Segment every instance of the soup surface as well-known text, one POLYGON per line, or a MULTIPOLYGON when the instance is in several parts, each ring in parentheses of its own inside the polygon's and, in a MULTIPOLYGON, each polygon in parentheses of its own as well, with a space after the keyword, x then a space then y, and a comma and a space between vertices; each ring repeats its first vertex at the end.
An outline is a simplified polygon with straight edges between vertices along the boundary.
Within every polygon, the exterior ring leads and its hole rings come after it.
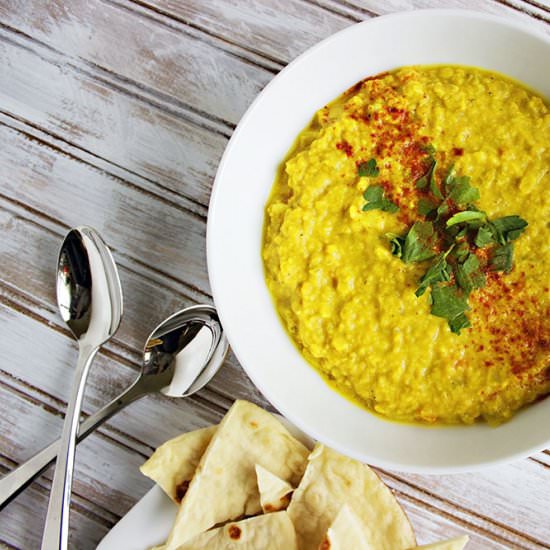
POLYGON ((473 68, 453 66, 421 67, 407 67, 365 79, 317 112, 310 125, 301 132, 279 172, 266 207, 263 256, 267 283, 284 326, 307 361, 338 391, 372 411, 394 420, 435 423, 471 423, 482 418, 494 424, 508 419, 518 409, 550 392, 549 258, 550 109, 545 100, 507 77, 473 68), (437 228, 432 239, 423 243, 431 250, 431 258, 407 260, 405 236, 419 226, 437 228), (494 227, 503 219, 528 222, 522 230, 498 233, 494 227), (476 188, 459 204, 451 199, 450 183, 476 188), (418 289, 428 270, 437 270, 437 260, 447 266, 422 293, 418 289), (474 263, 473 285, 466 287, 456 271, 474 263), (438 298, 445 292, 454 300, 443 314, 437 311, 438 298), (489 244, 478 241, 481 224, 487 232, 489 244), (455 213, 467 211, 465 216, 449 221, 455 213), (495 267, 505 254, 505 264, 495 267), (472 262, 464 264, 464 253, 472 262))

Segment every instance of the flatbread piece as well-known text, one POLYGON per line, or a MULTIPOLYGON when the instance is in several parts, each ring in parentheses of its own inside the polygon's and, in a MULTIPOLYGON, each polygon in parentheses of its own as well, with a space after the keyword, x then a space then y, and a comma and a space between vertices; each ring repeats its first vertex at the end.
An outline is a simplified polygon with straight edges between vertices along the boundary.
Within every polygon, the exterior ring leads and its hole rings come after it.
POLYGON ((367 527, 361 521, 346 503, 340 510, 319 546, 319 550, 372 550, 374 546, 370 543, 371 535, 367 527))
POLYGON ((248 519, 238 522, 230 523, 218 528, 199 534, 177 548, 179 550, 297 550, 296 536, 293 524, 285 511, 281 511, 248 519))
POLYGON ((218 524, 261 513, 260 497, 255 470, 256 463, 295 487, 301 478, 307 462, 308 449, 293 437, 283 425, 268 412, 247 401, 236 401, 223 419, 201 459, 182 502, 174 525, 166 544, 166 550, 174 550, 196 535, 218 524))
POLYGON ((261 507, 264 513, 274 512, 286 509, 290 502, 291 495, 294 490, 291 484, 286 481, 281 479, 259 465, 256 465, 256 472, 257 480, 260 496, 261 507))
POLYGON ((183 434, 162 444, 144 464, 140 467, 140 471, 146 476, 156 482, 175 503, 180 503, 196 470, 198 464, 218 426, 215 425, 183 434))
POLYGON ((347 504, 370 531, 372 536, 371 542, 374 550, 402 550, 416 546, 414 533, 407 517, 392 493, 369 467, 353 459, 344 456, 321 444, 317 444, 308 459, 308 466, 287 510, 295 526, 300 550, 317 550, 325 534, 343 505, 347 504))

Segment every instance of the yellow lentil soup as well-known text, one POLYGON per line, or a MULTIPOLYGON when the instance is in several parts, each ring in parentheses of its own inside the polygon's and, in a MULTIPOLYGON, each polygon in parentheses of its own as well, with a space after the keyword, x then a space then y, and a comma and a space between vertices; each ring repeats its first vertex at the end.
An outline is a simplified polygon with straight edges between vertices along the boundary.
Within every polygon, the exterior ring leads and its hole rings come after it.
POLYGON ((284 326, 307 361, 339 392, 370 410, 394 420, 433 423, 471 423, 482 418, 495 424, 510 418, 516 410, 550 393, 549 258, 550 109, 543 98, 504 76, 474 68, 451 66, 423 67, 407 67, 365 79, 317 112, 311 124, 301 132, 280 170, 266 207, 263 256, 267 283, 284 326), (430 258, 407 261, 408 230, 441 227, 427 242, 430 258), (437 299, 453 291, 453 304, 462 304, 459 312, 437 313, 437 299), (499 232, 495 229, 501 220, 525 220, 522 228, 499 232), (470 263, 476 270, 466 291, 461 275, 470 263), (456 191, 460 187, 465 206, 457 207, 456 191), (428 270, 439 273, 430 287, 428 270), (503 251, 508 254, 505 264, 497 265, 503 251), (456 190, 444 195, 453 182, 456 190), (481 241, 487 231, 489 245, 481 241), (437 260, 448 270, 438 270, 437 260))

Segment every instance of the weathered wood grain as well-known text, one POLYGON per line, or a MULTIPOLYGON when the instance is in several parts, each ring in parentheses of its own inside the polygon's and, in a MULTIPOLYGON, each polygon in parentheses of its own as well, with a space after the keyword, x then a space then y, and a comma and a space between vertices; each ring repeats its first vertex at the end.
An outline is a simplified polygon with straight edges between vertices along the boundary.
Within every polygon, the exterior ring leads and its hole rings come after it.
MULTIPOLYGON (((28 550, 40 548, 42 527, 45 520, 49 490, 47 483, 35 484, 28 489, 11 504, 9 510, 0 514, 0 548, 21 549, 28 550)), ((90 511, 90 503, 76 495, 73 500, 71 515, 71 523, 75 528, 70 531, 70 543, 72 548, 95 548, 98 542, 108 531, 118 518, 114 515, 108 520, 90 511)), ((0 475, 4 475, 8 470, 3 460, 0 457, 0 475)))
MULTIPOLYGON (((519 0, 496 0, 484 2, 473 2, 466 0, 445 0, 435 3, 428 0, 392 0, 381 2, 374 0, 312 0, 316 3, 340 13, 345 13, 350 17, 354 17, 358 19, 363 19, 365 14, 369 16, 373 14, 381 15, 401 11, 408 11, 416 9, 441 8, 467 9, 515 18, 522 20, 530 25, 537 26, 537 23, 549 23, 547 8, 542 3, 519 0)), ((547 26, 541 24, 538 28, 544 32, 549 32, 547 26)))
POLYGON ((141 86, 164 95, 165 99, 189 105, 206 116, 231 124, 236 123, 254 97, 272 77, 276 69, 268 70, 229 51, 214 46, 208 41, 199 40, 189 32, 166 25, 159 25, 151 19, 106 2, 77 0, 68 3, 61 0, 12 0, 4 5, 0 15, 2 22, 34 36, 66 55, 103 70, 105 77, 130 80, 137 88, 141 86))
MULTIPOLYGON (((88 162, 99 164, 102 158, 111 162, 103 168, 114 172, 121 166, 117 174, 139 186, 182 204, 191 209, 198 208, 191 201, 206 205, 217 164, 228 138, 202 117, 201 124, 188 119, 182 109, 151 102, 145 97, 138 99, 127 91, 116 89, 91 76, 65 64, 64 59, 52 54, 47 48, 33 43, 34 51, 28 51, 29 41, 0 28, 0 80, 4 83, 0 89, 0 109, 15 117, 27 120, 33 125, 74 144, 81 149, 81 156, 92 150, 94 155, 88 155, 88 162), (43 82, 42 86, 35 86, 38 74, 43 82)), ((205 210, 196 209, 204 216, 205 210)))
MULTIPOLYGON (((204 256, 204 232, 207 201, 218 161, 235 124, 259 90, 291 59, 321 39, 353 23, 380 13, 423 7, 470 8, 520 19, 548 34, 550 7, 546 1, 394 0, 379 2, 364 0, 215 0, 176 2, 169 0, 98 0, 84 1, 8 0, 0 3, 0 316, 0 473, 8 470, 46 443, 60 427, 76 351, 73 342, 57 317, 51 272, 61 237, 71 224, 89 223, 100 229, 114 249, 121 272, 126 298, 125 323, 93 366, 84 409, 89 414, 115 395, 134 376, 139 364, 141 343, 155 322, 178 307, 210 299, 204 256)), ((268 406, 231 355, 209 387, 183 403, 159 397, 146 398, 118 416, 80 447, 72 522, 74 547, 91 549, 107 530, 150 485, 137 475, 137 466, 155 445, 180 432, 218 421, 234 397, 245 397, 268 406)), ((542 452, 525 461, 472 475, 431 477, 382 472, 384 479, 396 491, 412 519, 422 543, 467 531, 472 537, 470 548, 550 548, 547 515, 550 475, 550 452, 542 452)), ((0 515, 0 542, 21 548, 38 548, 51 471, 0 515)))
POLYGON ((134 260, 170 277, 181 280, 204 293, 210 293, 206 272, 205 249, 205 228, 204 219, 200 218, 177 204, 163 200, 134 188, 124 181, 100 171, 89 165, 59 154, 54 150, 39 143, 20 133, 3 126, 0 130, 0 140, 3 144, 0 151, 0 161, 5 170, 2 176, 2 194, 11 200, 20 202, 67 227, 84 224, 95 226, 105 237, 115 251, 126 253, 134 260), (9 174, 18 174, 17 179, 13 179, 9 174))

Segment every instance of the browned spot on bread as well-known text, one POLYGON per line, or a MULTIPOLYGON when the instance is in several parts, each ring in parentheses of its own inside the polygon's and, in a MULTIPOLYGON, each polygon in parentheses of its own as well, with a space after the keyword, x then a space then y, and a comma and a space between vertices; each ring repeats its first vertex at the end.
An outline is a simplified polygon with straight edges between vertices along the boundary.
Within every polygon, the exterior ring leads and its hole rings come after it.
POLYGON ((228 527, 228 532, 231 539, 237 540, 240 538, 241 534, 241 530, 238 526, 233 524, 228 527))
POLYGON ((181 502, 187 491, 189 486, 190 480, 185 480, 176 486, 176 491, 175 498, 178 503, 181 502))

